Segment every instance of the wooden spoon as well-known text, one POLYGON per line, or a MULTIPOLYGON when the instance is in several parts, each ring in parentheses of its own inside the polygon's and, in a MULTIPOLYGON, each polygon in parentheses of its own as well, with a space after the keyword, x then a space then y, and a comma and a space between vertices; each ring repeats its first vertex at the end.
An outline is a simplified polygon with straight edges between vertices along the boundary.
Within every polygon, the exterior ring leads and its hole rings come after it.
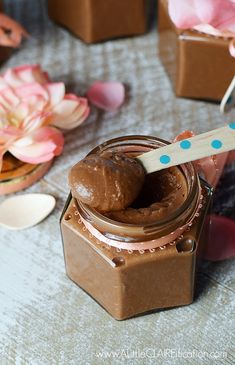
POLYGON ((73 197, 90 206, 102 212, 106 212, 125 209, 136 199, 143 186, 144 179, 139 177, 139 167, 142 166, 141 176, 166 168, 182 164, 220 153, 235 149, 235 123, 232 123, 227 126, 199 135, 155 149, 133 158, 125 157, 119 153, 105 152, 95 155, 90 155, 71 168, 69 175, 69 181, 73 197), (132 194, 130 199, 130 190, 132 194))
POLYGON ((202 158, 221 153, 230 151, 235 149, 235 123, 231 123, 224 127, 207 132, 181 141, 170 144, 135 157, 142 164, 145 169, 146 173, 149 173, 173 166, 197 160, 202 158))

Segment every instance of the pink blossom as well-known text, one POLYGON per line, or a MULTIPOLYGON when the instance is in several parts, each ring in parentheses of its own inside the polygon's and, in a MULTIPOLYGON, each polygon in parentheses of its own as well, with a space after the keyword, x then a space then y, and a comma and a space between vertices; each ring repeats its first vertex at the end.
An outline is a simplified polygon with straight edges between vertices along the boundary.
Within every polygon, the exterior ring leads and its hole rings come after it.
MULTIPOLYGON (((177 27, 183 29, 187 29, 192 28, 201 32, 213 35, 231 38, 235 39, 235 1, 233 0, 169 0, 169 14, 172 20, 177 27)), ((235 52, 234 39, 230 45, 230 52, 235 58, 235 52)))
POLYGON ((57 128, 66 129, 71 129, 76 127, 84 121, 89 113, 89 109, 86 98, 82 98, 72 94, 65 94, 65 86, 62 82, 54 83, 50 82, 49 78, 47 73, 43 71, 39 65, 26 65, 6 70, 4 74, 0 75, 0 166, 4 155, 8 151, 17 158, 25 162, 36 164, 48 161, 62 152, 63 146, 63 137, 62 132, 57 128))

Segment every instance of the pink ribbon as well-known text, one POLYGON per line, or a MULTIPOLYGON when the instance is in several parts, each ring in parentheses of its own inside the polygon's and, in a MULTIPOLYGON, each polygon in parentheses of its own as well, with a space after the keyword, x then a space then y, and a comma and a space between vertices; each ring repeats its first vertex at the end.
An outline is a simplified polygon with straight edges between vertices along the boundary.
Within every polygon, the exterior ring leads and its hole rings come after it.
POLYGON ((88 230, 94 237, 110 246, 118 248, 118 249, 135 250, 141 251, 142 250, 149 250, 160 247, 164 246, 169 243, 172 242, 178 237, 187 229, 188 225, 185 225, 166 236, 162 237, 161 238, 148 241, 140 242, 135 242, 133 243, 129 242, 117 241, 106 237, 95 228, 89 223, 81 217, 81 219, 83 223, 88 230))
POLYGON ((98 240, 103 242, 110 246, 115 247, 119 249, 131 250, 136 250, 140 251, 145 250, 151 250, 160 247, 160 248, 172 242, 172 243, 186 231, 186 229, 192 225, 194 218, 199 216, 199 211, 202 206, 199 198, 197 205, 196 211, 192 219, 188 223, 184 225, 167 235, 163 237, 156 239, 147 241, 139 242, 127 242, 110 239, 106 237, 88 222, 81 216, 80 217, 82 222, 88 231, 98 240))
POLYGON ((227 30, 220 30, 208 24, 202 24, 195 26, 192 28, 202 33, 218 37, 223 37, 228 39, 230 38, 231 39, 229 45, 229 50, 232 57, 235 57, 235 33, 231 31, 227 30))

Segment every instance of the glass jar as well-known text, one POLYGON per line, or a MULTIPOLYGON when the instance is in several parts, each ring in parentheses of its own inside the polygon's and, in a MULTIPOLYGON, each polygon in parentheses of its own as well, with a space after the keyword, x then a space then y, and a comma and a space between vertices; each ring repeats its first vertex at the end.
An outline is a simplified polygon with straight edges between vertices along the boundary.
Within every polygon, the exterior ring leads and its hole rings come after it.
MULTIPOLYGON (((82 203, 73 199, 70 195, 62 215, 61 226, 64 249, 65 263, 68 276, 92 296, 116 319, 124 319, 151 310, 188 304, 192 302, 193 298, 196 255, 200 245, 200 237, 202 237, 202 230, 212 191, 208 185, 200 180, 192 163, 187 163, 179 167, 185 178, 188 193, 185 201, 168 216, 163 219, 147 224, 133 224, 117 222, 101 214, 82 203)), ((127 136, 110 140, 93 149, 90 154, 98 153, 109 150, 113 150, 134 156, 165 145, 169 142, 150 136, 127 136)))

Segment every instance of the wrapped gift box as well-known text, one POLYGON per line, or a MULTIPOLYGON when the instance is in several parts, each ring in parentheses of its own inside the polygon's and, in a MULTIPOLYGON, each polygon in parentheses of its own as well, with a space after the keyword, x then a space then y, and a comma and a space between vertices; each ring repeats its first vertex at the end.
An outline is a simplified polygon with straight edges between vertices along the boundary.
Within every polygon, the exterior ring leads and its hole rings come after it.
POLYGON ((175 27, 168 14, 167 0, 160 0, 158 10, 159 47, 159 51, 160 57, 165 68, 172 81, 176 96, 207 100, 220 101, 229 85, 235 73, 235 59, 229 54, 229 39, 203 34, 197 31, 191 30, 181 30, 175 27))
POLYGON ((142 34, 146 29, 146 0, 75 0, 48 0, 48 11, 51 19, 66 27, 77 36, 87 43, 92 43, 118 37, 142 34))

